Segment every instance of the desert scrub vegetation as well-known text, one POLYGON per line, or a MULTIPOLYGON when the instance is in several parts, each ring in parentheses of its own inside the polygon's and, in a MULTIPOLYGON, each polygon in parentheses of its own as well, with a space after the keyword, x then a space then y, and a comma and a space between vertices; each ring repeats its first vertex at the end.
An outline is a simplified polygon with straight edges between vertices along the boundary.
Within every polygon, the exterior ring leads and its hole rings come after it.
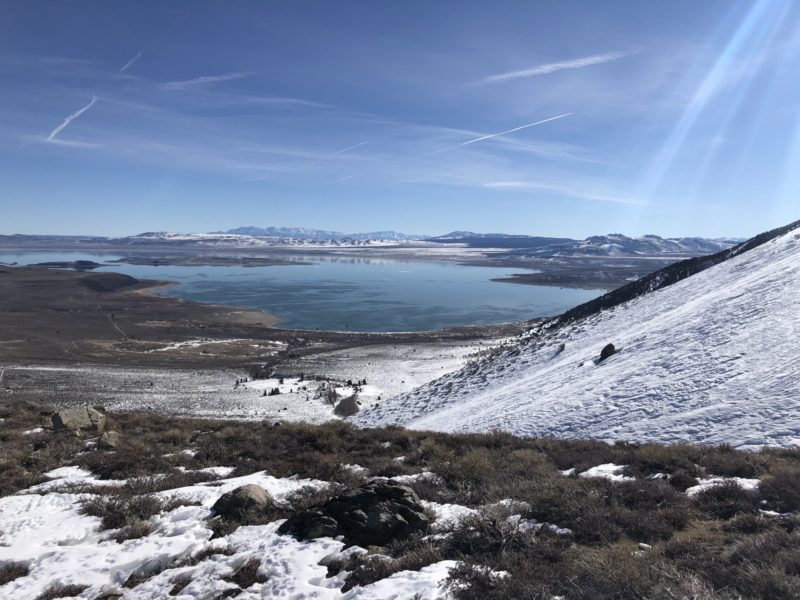
POLYGON ((0 568, 0 586, 4 585, 18 578, 27 576, 30 572, 29 568, 26 564, 17 562, 10 562, 0 568))
MULTIPOLYGON (((51 410, 31 403, 0 403, 0 496, 15 493, 45 480, 47 471, 72 464, 94 473, 98 481, 56 489, 90 494, 82 506, 119 540, 147 534, 152 517, 178 505, 169 496, 169 490, 219 478, 203 468, 229 466, 234 477, 263 470, 276 477, 296 476, 330 482, 327 488, 301 491, 254 517, 252 525, 271 522, 320 505, 342 490, 362 485, 368 477, 414 476, 406 481, 424 501, 470 507, 471 515, 429 537, 416 536, 327 567, 348 572, 346 588, 368 584, 400 570, 417 569, 444 559, 458 560, 460 566, 452 571, 449 586, 455 598, 671 599, 800 598, 800 451, 780 448, 744 453, 728 446, 668 445, 520 438, 504 433, 454 435, 390 428, 359 430, 340 420, 317 426, 294 423, 216 421, 131 413, 108 414, 109 427, 121 434, 116 450, 99 450, 75 436, 47 429, 51 410), (604 462, 625 466, 622 481, 581 477, 577 475, 604 462), (687 494, 686 490, 711 477, 758 479, 759 486, 745 490, 734 480, 687 494)), ((207 522, 215 537, 222 538, 243 524, 212 516, 207 522)), ((253 563, 237 575, 244 584, 261 576, 253 563)), ((0 577, 25 577, 24 566, 6 566, 0 577)), ((179 578, 173 583, 178 591, 187 583, 179 578)))

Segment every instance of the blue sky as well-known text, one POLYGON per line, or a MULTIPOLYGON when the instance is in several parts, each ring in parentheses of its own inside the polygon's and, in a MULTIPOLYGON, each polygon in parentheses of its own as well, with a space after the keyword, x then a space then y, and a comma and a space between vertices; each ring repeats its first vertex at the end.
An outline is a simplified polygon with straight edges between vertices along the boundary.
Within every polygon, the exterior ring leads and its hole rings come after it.
POLYGON ((789 0, 620 1, 430 2, 100 1, 7 0, 0 7, 0 232, 127 235, 149 230, 208 231, 248 224, 316 227, 350 232, 387 229, 434 234, 456 229, 580 237, 602 233, 725 236, 746 236, 800 218, 800 7, 789 0))

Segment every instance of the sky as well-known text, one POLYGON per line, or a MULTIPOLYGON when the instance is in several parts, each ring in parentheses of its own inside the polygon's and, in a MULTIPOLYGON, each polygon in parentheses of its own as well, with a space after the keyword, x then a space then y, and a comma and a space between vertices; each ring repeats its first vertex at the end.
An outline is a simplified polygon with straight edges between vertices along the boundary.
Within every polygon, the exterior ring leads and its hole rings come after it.
POLYGON ((671 236, 743 237, 800 219, 800 4, 790 0, 552 1, 297 1, 288 2, 200 0, 5 0, 0 3, 0 233, 130 235, 146 231, 210 232, 246 225, 302 226, 350 232, 393 230, 439 235, 454 230, 577 237, 614 232, 671 236))

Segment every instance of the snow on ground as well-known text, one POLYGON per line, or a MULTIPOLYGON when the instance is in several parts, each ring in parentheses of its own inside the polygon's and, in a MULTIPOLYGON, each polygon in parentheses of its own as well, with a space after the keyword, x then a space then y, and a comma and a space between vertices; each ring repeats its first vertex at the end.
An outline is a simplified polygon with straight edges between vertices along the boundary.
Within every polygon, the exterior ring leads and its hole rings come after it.
MULTIPOLYGON (((188 348, 197 348, 217 344, 230 344, 244 341, 237 338, 223 339, 201 338, 171 343, 159 348, 142 351, 146 353, 166 352, 188 348)), ((275 354, 286 347, 286 343, 278 341, 271 341, 269 342, 263 342, 253 346, 269 349, 271 354, 275 354)))
POLYGON ((616 465, 612 463, 606 463, 591 468, 577 475, 584 478, 604 478, 614 482, 635 480, 635 478, 626 476, 622 474, 626 466, 624 465, 616 465))
POLYGON ((319 373, 338 380, 359 379, 366 378, 369 384, 378 386, 382 393, 382 400, 411 390, 463 367, 480 352, 493 348, 506 340, 496 340, 443 342, 412 344, 378 344, 317 354, 287 361, 277 366, 275 370, 290 373, 319 373))
MULTIPOLYGON (((328 420, 332 415, 332 407, 325 398, 325 391, 329 385, 333 385, 339 399, 347 398, 356 393, 362 408, 370 406, 378 402, 385 393, 381 388, 370 384, 351 386, 335 382, 331 383, 312 379, 302 380, 297 377, 290 378, 271 378, 248 381, 239 385, 244 389, 258 391, 262 393, 266 392, 268 396, 262 396, 265 400, 269 398, 283 402, 292 407, 306 403, 310 403, 315 407, 322 405, 328 420), (277 390, 281 393, 272 396, 269 395, 271 390, 277 390)), ((298 420, 297 412, 293 407, 285 418, 289 420, 298 420)))
POLYGON ((505 430, 519 435, 666 442, 730 443, 738 447, 800 445, 800 345, 800 294, 796 293, 800 274, 800 231, 796 230, 673 285, 542 336, 393 399, 353 418, 356 423, 369 426, 397 423, 414 428, 447 431, 480 431, 505 430), (598 361, 601 348, 612 342, 619 352, 602 362, 598 361))
POLYGON ((693 496, 710 488, 732 482, 736 484, 743 489, 753 491, 757 489, 760 484, 760 480, 736 477, 711 477, 700 479, 698 485, 690 487, 686 490, 686 495, 693 496))
MULTIPOLYGON (((6 365, 6 375, 13 374, 13 390, 7 393, 39 398, 41 389, 59 390, 58 396, 51 399, 61 405, 84 405, 88 398, 112 411, 141 410, 173 415, 209 418, 256 420, 288 420, 320 423, 334 419, 333 408, 324 398, 318 398, 307 390, 298 390, 297 378, 286 378, 283 386, 276 380, 260 380, 235 386, 235 381, 246 376, 245 372, 222 368, 166 368, 83 365, 23 364, 6 365), (268 391, 276 386, 287 392, 274 396, 262 396, 266 385, 268 391)), ((284 362, 276 366, 277 372, 293 375, 303 373, 324 376, 339 381, 368 379, 360 395, 362 406, 405 392, 462 367, 479 352, 491 348, 502 340, 497 341, 437 342, 418 344, 385 344, 328 352, 284 362)), ((353 391, 340 383, 340 395, 350 395, 353 391)))
MULTIPOLYGON (((223 579, 254 558, 260 562, 259 572, 267 576, 266 584, 257 583, 235 597, 242 599, 266 598, 375 600, 411 598, 418 594, 421 598, 436 599, 446 597, 440 585, 456 562, 443 560, 415 572, 401 572, 368 586, 355 588, 344 594, 340 591, 347 572, 328 577, 326 564, 345 550, 342 542, 329 538, 302 542, 276 532, 282 520, 261 526, 240 527, 230 535, 213 540, 205 521, 211 514, 210 507, 225 492, 250 482, 262 486, 279 501, 300 488, 323 486, 325 482, 295 478, 278 479, 261 472, 245 476, 208 482, 161 492, 160 495, 182 497, 199 505, 182 507, 152 517, 153 532, 147 536, 118 543, 109 538, 113 531, 99 531, 100 518, 79 514, 80 502, 91 494, 37 493, 32 489, 0 499, 0 566, 9 562, 25 562, 30 568, 30 574, 0 587, 0 598, 34 598, 53 584, 89 585, 78 597, 92 599, 104 594, 121 594, 124 599, 161 599, 169 596, 177 578, 184 577, 191 582, 176 596, 179 600, 210 598, 234 586, 223 579), (176 562, 189 558, 208 548, 229 547, 233 549, 233 555, 214 554, 192 566, 175 566, 176 562), (153 575, 132 589, 121 586, 132 575, 153 575)), ((76 467, 66 467, 47 474, 56 482, 95 481, 91 475, 76 467)), ((346 553, 366 551, 351 547, 346 553)))

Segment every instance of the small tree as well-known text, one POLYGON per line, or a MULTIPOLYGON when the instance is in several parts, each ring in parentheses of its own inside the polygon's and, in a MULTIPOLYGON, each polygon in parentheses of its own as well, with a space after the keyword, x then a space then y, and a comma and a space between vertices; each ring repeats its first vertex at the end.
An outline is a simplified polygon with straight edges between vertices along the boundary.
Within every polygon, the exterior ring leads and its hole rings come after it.
POLYGON ((339 396, 334 385, 330 383, 325 389, 325 397, 327 401, 330 405, 335 406, 339 399, 339 396))

